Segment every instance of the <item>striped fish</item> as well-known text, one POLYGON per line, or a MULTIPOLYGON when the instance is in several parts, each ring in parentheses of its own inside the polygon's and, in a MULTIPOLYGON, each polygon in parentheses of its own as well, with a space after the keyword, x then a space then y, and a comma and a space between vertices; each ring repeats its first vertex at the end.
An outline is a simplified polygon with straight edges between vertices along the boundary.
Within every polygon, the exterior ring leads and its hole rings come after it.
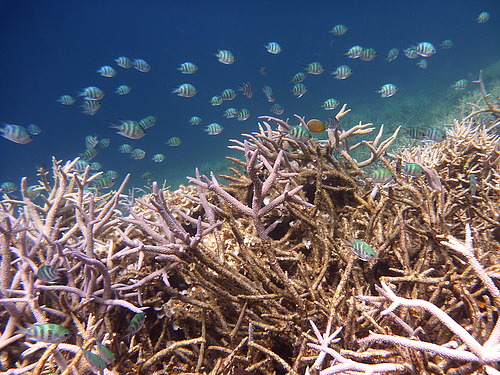
POLYGON ((58 102, 64 105, 70 105, 74 104, 76 100, 71 96, 69 95, 63 95, 58 99, 57 100, 58 102))
POLYGON ((41 324, 35 324, 15 332, 18 334, 26 334, 29 338, 37 341, 51 343, 55 344, 63 342, 71 336, 70 332, 65 328, 59 325, 47 323, 41 324))
POLYGON ((274 42, 271 42, 264 46, 270 54, 278 54, 282 51, 281 47, 278 43, 274 42))
POLYGON ((104 176, 94 180, 93 185, 95 188, 100 189, 106 189, 112 187, 115 183, 116 181, 108 177, 104 176))
POLYGON ((298 83, 294 85, 291 91, 292 91, 292 94, 298 98, 302 97, 306 92, 307 91, 307 87, 301 83, 298 83))
POLYGON ((109 349, 101 343, 96 343, 98 349, 99 357, 104 360, 107 364, 111 364, 115 359, 115 354, 109 349))
POLYGON ((90 164, 90 169, 94 171, 98 171, 98 170, 102 169, 102 164, 98 162, 93 162, 91 163, 90 164))
POLYGON ((389 169, 383 168, 379 168, 372 172, 370 176, 374 184, 379 185, 384 185, 388 183, 394 179, 394 175, 393 174, 389 169))
POLYGON ((164 162, 165 156, 166 155, 161 154, 157 154, 153 156, 152 161, 158 163, 162 162, 163 160, 164 162))
POLYGON ((254 92, 253 88, 250 83, 251 82, 242 82, 238 90, 243 92, 244 93, 242 94, 248 98, 252 98, 254 92))
POLYGON ((423 69, 426 69, 428 65, 427 61, 425 60, 427 59, 422 59, 420 60, 415 64, 419 67, 423 69))
POLYGON ((194 63, 190 62, 186 62, 181 64, 180 65, 177 69, 179 71, 183 74, 191 74, 195 73, 198 69, 198 68, 194 63))
POLYGON ((223 127, 217 123, 212 123, 208 125, 204 130, 206 132, 210 135, 217 135, 221 133, 223 131, 223 127))
POLYGON ((223 100, 233 100, 236 96, 237 94, 235 90, 231 89, 224 89, 220 96, 222 99, 223 100))
POLYGON ((51 266, 49 265, 44 265, 40 267, 39 266, 38 272, 37 270, 36 278, 46 283, 52 283, 59 280, 60 276, 58 271, 51 266))
POLYGON ((334 34, 332 35, 340 36, 345 34, 348 29, 345 25, 339 24, 335 26, 328 32, 330 33, 334 34))
POLYGON ((141 59, 134 59, 133 65, 135 69, 139 70, 141 72, 146 72, 150 71, 151 67, 150 66, 145 60, 141 59))
POLYGON ((351 58, 355 59, 360 57, 363 51, 363 47, 357 45, 352 47, 344 54, 344 55, 350 58, 351 58))
POLYGON ((378 256, 376 252, 370 245, 363 241, 355 239, 353 242, 349 242, 345 240, 344 239, 344 243, 348 246, 352 247, 353 249, 354 254, 359 258, 364 261, 371 261, 377 258, 377 256, 378 256))
POLYGON ((29 124, 26 129, 27 129, 28 133, 30 133, 32 135, 36 135, 40 134, 42 130, 41 129, 40 127, 34 124, 29 124))
POLYGON ((237 120, 239 121, 243 121, 247 120, 250 116, 250 114, 251 114, 249 110, 245 108, 242 108, 242 109, 238 111, 237 116, 237 120))
POLYGON ((366 61, 370 61, 374 59, 377 55, 377 52, 372 48, 364 48, 359 56, 361 60, 366 61))
POLYGON ((488 21, 490 16, 488 12, 481 12, 476 20, 479 23, 484 23, 488 21))
POLYGON ((114 77, 116 74, 117 73, 115 69, 110 66, 106 65, 107 66, 103 66, 98 70, 97 71, 101 76, 106 77, 114 77))
POLYGON ((438 128, 428 128, 426 132, 426 140, 434 142, 439 143, 445 140, 446 138, 446 133, 442 130, 438 128))
POLYGON ((284 108, 279 104, 275 104, 270 107, 270 110, 273 114, 280 115, 284 113, 284 108))
POLYGON ((87 149, 82 153, 80 155, 83 160, 87 161, 87 162, 91 160, 96 156, 97 156, 98 150, 94 148, 90 149, 87 149))
POLYGON ((157 120, 157 117, 155 116, 147 116, 146 118, 142 119, 139 121, 139 125, 145 130, 155 125, 157 120))
POLYGON ((398 57, 399 53, 399 49, 397 48, 392 48, 388 53, 386 59, 387 62, 391 62, 395 60, 398 57))
POLYGON ((202 121, 202 119, 201 118, 197 116, 194 116, 190 118, 189 123, 192 125, 199 125, 202 121))
POLYGON ((118 125, 108 120, 111 125, 111 127, 120 130, 115 134, 118 134, 131 139, 140 139, 146 135, 146 133, 139 123, 135 121, 131 120, 122 121, 121 125, 118 125))
POLYGON ((420 177, 424 175, 425 173, 424 169, 418 164, 416 163, 408 163, 404 165, 402 172, 410 176, 415 177, 420 177))
POLYGON ((228 118, 234 118, 238 116, 238 110, 235 108, 229 108, 223 113, 223 117, 228 118))
POLYGON ((142 174, 141 179, 142 181, 147 182, 145 181, 149 181, 154 178, 154 173, 150 172, 146 172, 142 174))
POLYGON ((436 49, 435 48, 431 43, 427 42, 420 42, 415 49, 418 55, 423 57, 427 57, 431 56, 436 53, 436 49))
POLYGON ((262 86, 262 89, 269 103, 270 102, 274 102, 275 100, 274 94, 272 89, 270 86, 264 85, 266 86, 262 86))
POLYGON ((310 132, 307 128, 300 125, 296 126, 294 126, 288 131, 287 131, 290 137, 291 138, 296 141, 301 142, 306 142, 312 138, 312 136, 310 132))
POLYGON ((139 160, 144 158, 146 153, 144 150, 137 148, 138 149, 134 149, 130 154, 130 157, 136 160, 139 160))
POLYGON ((104 138, 99 141, 98 146, 101 148, 105 148, 109 147, 110 143, 110 139, 108 138, 104 138))
POLYGON ((0 132, 4 134, 1 136, 13 142, 20 144, 26 144, 34 140, 33 139, 26 129, 22 126, 11 124, 3 124, 3 128, 0 128, 0 132))
POLYGON ((385 98, 390 97, 394 95, 398 89, 394 84, 385 84, 376 92, 379 93, 382 98, 385 98))
POLYGON ((99 142, 97 136, 88 135, 85 139, 85 145, 87 149, 93 149, 99 142))
POLYGON ((182 140, 178 137, 173 137, 169 139, 168 139, 166 143, 170 146, 179 146, 182 142, 182 140))
POLYGON ((234 55, 231 52, 227 50, 219 50, 215 55, 215 57, 217 57, 219 62, 220 62, 227 65, 233 64, 235 61, 234 55))
POLYGON ((91 352, 87 350, 82 348, 83 357, 85 358, 92 369, 93 371, 101 374, 105 368, 106 368, 107 364, 106 360, 91 352))
POLYGON ((339 103, 336 99, 332 98, 331 98, 327 100, 320 106, 324 109, 327 110, 334 110, 339 104, 339 103))
POLYGON ((447 39, 448 40, 444 40, 441 44, 440 47, 444 49, 449 49, 453 47, 453 42, 451 40, 447 39))
POLYGON ((127 144, 123 144, 119 146, 118 151, 121 153, 130 153, 133 149, 133 147, 131 145, 127 144))
POLYGON ((18 185, 12 182, 5 182, 0 185, 0 192, 9 193, 16 191, 18 189, 18 185))
POLYGON ((121 85, 113 92, 116 93, 119 95, 125 95, 131 92, 131 87, 127 85, 121 85))
POLYGON ((404 50, 403 51, 406 57, 410 58, 411 59, 415 59, 419 56, 415 48, 413 47, 411 47, 404 50))
POLYGON ((300 72, 296 74, 292 77, 291 83, 299 83, 304 81, 307 76, 307 74, 303 72, 300 72))
POLYGON ((465 79, 462 79, 454 83, 451 87, 455 89, 456 90, 463 90, 468 86, 469 82, 469 81, 465 79))
POLYGON ((101 100, 105 95, 105 94, 102 90, 97 87, 93 86, 91 86, 83 89, 83 91, 77 96, 84 96, 84 99, 90 101, 96 100, 101 100))
POLYGON ((127 69, 132 67, 133 65, 133 64, 130 59, 124 56, 121 56, 116 59, 115 60, 115 61, 120 67, 125 68, 127 69))
POLYGON ((83 104, 81 106, 82 110, 81 112, 87 115, 93 115, 98 111, 101 106, 101 102, 94 100, 84 100, 83 104))
POLYGON ((89 164, 87 161, 83 160, 78 160, 75 164, 73 168, 75 172, 84 172, 89 165, 89 164))
POLYGON ((419 128, 413 128, 406 130, 407 129, 402 129, 403 133, 405 134, 410 138, 416 140, 422 140, 424 139, 426 134, 425 131, 419 128))
POLYGON ((117 172, 113 170, 110 170, 105 173, 105 177, 107 177, 114 180, 115 179, 118 177, 118 173, 117 172))
POLYGON ((336 76, 334 78, 342 80, 347 78, 352 74, 352 70, 349 66, 345 65, 341 65, 331 74, 336 76))
POLYGON ((172 93, 177 93, 178 96, 185 97, 192 97, 196 95, 197 91, 197 89, 192 85, 188 83, 186 83, 179 86, 179 87, 172 91, 172 93))
POLYGON ((308 74, 317 75, 319 75, 324 72, 325 69, 320 62, 314 62, 307 65, 306 64, 305 70, 306 70, 308 74))
POLYGON ((221 96, 216 95, 211 98, 210 103, 213 106, 218 106, 222 104, 223 102, 223 100, 221 96))
POLYGON ((127 328, 127 336, 130 337, 136 334, 142 327, 145 321, 146 317, 146 313, 142 312, 134 315, 134 316, 131 320, 128 327, 127 328))

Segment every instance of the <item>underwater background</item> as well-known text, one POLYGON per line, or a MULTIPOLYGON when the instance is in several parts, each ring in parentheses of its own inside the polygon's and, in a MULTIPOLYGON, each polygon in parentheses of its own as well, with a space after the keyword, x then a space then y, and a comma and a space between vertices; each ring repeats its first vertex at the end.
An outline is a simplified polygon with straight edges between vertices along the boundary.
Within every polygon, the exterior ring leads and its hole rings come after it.
POLYGON ((116 170, 119 182, 129 172, 133 175, 128 187, 146 185, 140 176, 151 171, 154 179, 176 188, 199 167, 202 173, 226 171, 226 155, 242 156, 227 149, 230 139, 241 139, 240 134, 257 131, 257 116, 271 115, 270 104, 279 103, 286 111, 279 118, 291 117, 295 114, 325 120, 339 111, 326 111, 319 106, 330 97, 348 105, 357 118, 347 116, 343 128, 348 129, 362 119, 379 127, 383 122, 390 130, 398 126, 432 126, 429 112, 456 106, 465 92, 450 88, 459 79, 476 80, 479 71, 500 59, 500 1, 210 1, 21 1, 0 1, 0 122, 25 126, 35 124, 43 130, 29 144, 19 144, 0 138, 0 184, 9 181, 19 184, 21 177, 28 176, 28 184, 37 184, 37 164, 51 165, 51 156, 59 160, 74 159, 85 150, 85 136, 92 135, 111 139, 110 146, 100 150, 93 160, 101 163, 103 171, 116 170), (134 140, 118 135, 108 121, 137 120, 156 115, 157 121, 142 139, 134 140), (304 82, 308 90, 301 98, 291 95, 291 78, 315 60, 328 69, 320 75, 309 75, 304 82), (100 109, 92 116, 81 113, 82 98, 76 95, 87 86, 97 86, 106 93, 100 109), (421 69, 402 53, 403 49, 424 41, 434 44, 438 52, 427 59, 427 69, 421 69), (234 100, 213 107, 208 101, 228 87, 236 90, 243 81, 250 82, 256 92, 250 100, 239 92, 234 100), (145 59, 152 68, 148 73, 118 67, 114 60, 120 56, 145 59), (354 45, 374 48, 379 55, 371 61, 347 58, 343 54, 354 45), (247 108, 252 114, 245 122, 221 116, 228 107, 247 108), (135 160, 117 150, 123 142, 146 151, 145 159, 135 160), (183 83, 193 84, 199 92, 187 99, 171 92, 183 83), (336 80, 330 73, 343 63, 350 66, 354 73, 345 80, 336 80), (219 49, 232 51, 236 60, 232 65, 221 64, 214 56, 219 49), (398 86, 397 94, 383 99, 375 92, 388 82, 398 86), (192 75, 182 74, 176 68, 189 60, 200 68, 192 75), (103 77, 96 72, 102 65, 110 65, 118 72, 113 78, 103 77), (202 130, 215 121, 225 130, 212 137, 202 130), (270 42, 279 42, 283 52, 273 55, 263 47, 270 42), (264 85, 272 86, 277 101, 269 103, 262 91, 264 85), (345 35, 335 36, 328 31, 339 23, 349 27, 345 35), (61 105, 56 99, 65 94, 78 98, 72 106, 61 105), (387 53, 393 47, 401 49, 398 59, 391 62, 384 61, 387 53), (119 85, 131 86, 131 93, 121 96, 113 93, 119 85), (487 23, 477 23, 476 18, 485 10, 491 15, 487 23), (174 136, 183 139, 179 146, 171 147, 165 142, 174 136), (157 152, 166 155, 162 163, 154 163, 151 159, 157 152), (446 39, 453 40, 453 47, 445 50, 438 46, 446 39), (200 125, 189 125, 192 115, 203 119, 200 125), (264 66, 268 73, 264 75, 258 70, 264 66), (396 112, 405 116, 390 116, 396 112))

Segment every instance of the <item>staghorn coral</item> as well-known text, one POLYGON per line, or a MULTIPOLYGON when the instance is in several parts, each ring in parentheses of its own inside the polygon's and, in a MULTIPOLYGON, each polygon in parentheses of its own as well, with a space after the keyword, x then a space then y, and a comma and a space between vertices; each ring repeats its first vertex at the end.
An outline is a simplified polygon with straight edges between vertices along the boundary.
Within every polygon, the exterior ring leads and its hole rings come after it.
MULTIPOLYGON (((482 347, 497 340, 499 304, 490 280, 498 278, 499 187, 497 138, 483 114, 492 112, 479 92, 475 105, 454 124, 445 143, 388 151, 398 132, 385 139, 381 128, 373 141, 353 142, 353 136, 366 136, 375 129, 363 122, 350 129, 330 129, 328 140, 293 141, 284 130, 289 121, 266 117, 278 129, 263 121, 256 133, 244 135, 247 141, 234 141, 234 148, 245 152, 245 161, 231 159, 245 171, 230 167, 231 174, 218 176, 230 182, 222 187, 215 176, 205 180, 196 170, 195 184, 171 193, 153 184, 153 193, 138 199, 124 195, 125 182, 117 191, 102 195, 88 190, 89 170, 80 175, 72 170, 75 161, 63 165, 54 159, 52 184, 45 173, 40 174, 45 191, 42 206, 28 199, 25 182, 22 202, 5 196, 0 206, 1 260, 0 282, 1 320, 2 373, 20 373, 49 369, 68 374, 90 372, 80 351, 104 340, 118 357, 105 371, 123 374, 170 373, 229 374, 233 368, 244 368, 255 374, 361 372, 394 371, 412 374, 471 372, 486 365, 489 373, 498 369, 463 332, 452 327, 461 326, 482 347), (56 345, 37 343, 25 352, 15 326, 44 321, 61 324, 74 333, 70 342, 56 345), (395 182, 371 198, 373 184, 366 178, 365 168, 381 163, 395 174, 395 182), (378 259, 368 263, 358 260, 343 240, 352 237, 368 242, 378 253, 378 259), (424 164, 442 184, 439 190, 428 179, 400 174, 401 164, 412 161, 424 164), (38 268, 46 263, 58 268, 65 280, 48 285, 34 277, 38 268), (127 342, 123 334, 133 313, 147 311, 146 326, 127 342), (476 262, 467 254, 456 256, 462 247, 454 238, 471 238, 467 225, 474 230, 476 262), (477 193, 470 191, 470 174, 476 174, 477 193), (350 155, 353 150, 366 150, 360 162, 350 155), (400 305, 396 310, 384 305, 387 301, 400 305), (447 346, 464 343, 468 350, 447 346), (332 326, 344 328, 331 334, 332 326), (448 349, 460 355, 447 356, 448 349), (445 324, 439 311, 448 316, 445 324)), ((340 122, 349 112, 345 105, 336 117, 340 122)))

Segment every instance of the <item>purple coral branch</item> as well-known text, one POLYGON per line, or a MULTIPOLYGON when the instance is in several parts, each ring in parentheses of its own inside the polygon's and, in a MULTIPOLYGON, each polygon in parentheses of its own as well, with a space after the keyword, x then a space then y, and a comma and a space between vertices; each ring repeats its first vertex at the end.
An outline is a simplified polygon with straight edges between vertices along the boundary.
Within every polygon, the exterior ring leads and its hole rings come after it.
MULTIPOLYGON (((267 228, 263 225, 262 217, 285 201, 292 201, 305 207, 313 207, 310 203, 304 201, 301 197, 296 194, 302 189, 301 185, 289 191, 289 185, 286 186, 284 193, 274 199, 266 205, 263 203, 265 198, 275 182, 280 177, 279 170, 280 165, 283 158, 283 151, 279 151, 273 167, 259 152, 258 148, 251 152, 248 141, 245 141, 245 155, 248 175, 253 184, 253 193, 252 206, 249 207, 239 201, 222 188, 212 171, 210 180, 203 174, 202 179, 197 174, 197 178, 188 177, 188 181, 201 187, 215 192, 219 198, 225 201, 243 214, 252 218, 259 237, 263 240, 267 239, 270 231, 275 228, 275 224, 267 228), (270 174, 263 183, 258 176, 258 172, 264 165, 270 174), (260 156, 262 163, 256 164, 258 156, 260 156)), ((296 174, 285 173, 286 177, 296 174)))

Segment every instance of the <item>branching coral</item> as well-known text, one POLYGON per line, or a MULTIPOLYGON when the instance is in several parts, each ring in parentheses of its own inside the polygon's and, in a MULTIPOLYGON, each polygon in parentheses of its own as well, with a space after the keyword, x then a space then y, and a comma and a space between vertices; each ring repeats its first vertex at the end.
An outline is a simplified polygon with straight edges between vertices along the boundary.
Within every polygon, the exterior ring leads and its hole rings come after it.
MULTIPOLYGON (((75 160, 64 165, 54 160, 52 184, 43 172, 40 176, 45 191, 39 204, 29 198, 24 180, 22 201, 5 196, 0 207, 1 262, 0 277, 0 347, 4 350, 0 371, 18 374, 49 369, 74 374, 89 372, 80 348, 92 350, 94 343, 104 341, 118 358, 109 367, 120 373, 182 373, 229 374, 234 367, 255 374, 378 373, 382 372, 451 374, 483 368, 490 373, 497 372, 500 296, 492 278, 498 279, 499 185, 497 137, 482 116, 495 111, 478 90, 478 103, 448 130, 448 140, 438 144, 387 151, 398 135, 398 129, 385 139, 382 126, 373 141, 362 140, 376 128, 368 122, 348 127, 349 111, 345 105, 337 115, 338 126, 328 130, 328 140, 296 141, 289 135, 290 121, 265 116, 257 132, 244 135, 245 141, 233 140, 233 148, 244 152, 244 160, 232 158, 236 165, 228 174, 190 177, 191 185, 173 193, 154 184, 151 194, 139 198, 123 194, 127 178, 117 191, 102 195, 88 187, 94 176, 73 171, 75 160), (56 345, 37 342, 21 357, 21 335, 16 333, 16 326, 37 322, 61 324, 73 333, 71 341, 56 345), (367 177, 369 169, 382 166, 394 173, 394 182, 370 198, 373 184, 367 177), (377 259, 365 263, 345 243, 353 238, 367 242, 378 254, 377 259), (135 312, 147 311, 144 327, 128 340, 126 329, 135 312), (400 172, 406 162, 417 162, 426 168, 428 178, 409 176, 400 172), (49 264, 61 277, 52 284, 36 278, 37 270, 49 264), (471 245, 472 231, 474 227, 475 249, 471 245)), ((301 126, 307 126, 304 118, 296 116, 301 126)))

